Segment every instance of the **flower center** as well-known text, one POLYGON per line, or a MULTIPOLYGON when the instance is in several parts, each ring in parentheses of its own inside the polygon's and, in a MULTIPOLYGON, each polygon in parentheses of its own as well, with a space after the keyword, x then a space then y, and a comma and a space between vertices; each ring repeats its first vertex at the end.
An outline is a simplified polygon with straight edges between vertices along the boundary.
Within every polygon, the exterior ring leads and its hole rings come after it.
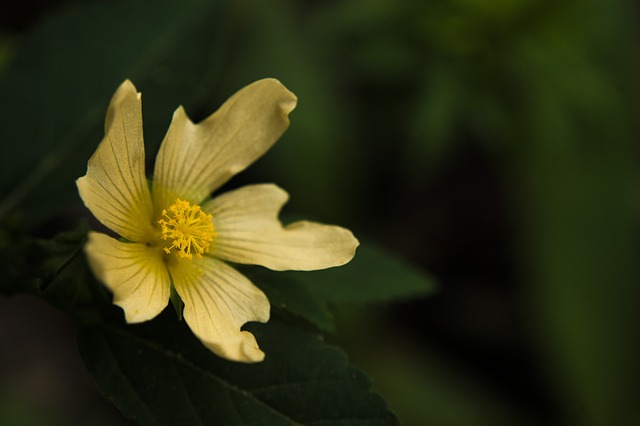
POLYGON ((164 251, 169 254, 175 249, 177 254, 181 257, 191 259, 194 253, 198 258, 208 249, 215 236, 212 220, 212 215, 204 212, 198 204, 191 204, 187 201, 177 199, 175 203, 168 208, 162 211, 162 218, 158 222, 161 226, 161 233, 162 239, 167 241, 171 244, 164 247, 164 251))

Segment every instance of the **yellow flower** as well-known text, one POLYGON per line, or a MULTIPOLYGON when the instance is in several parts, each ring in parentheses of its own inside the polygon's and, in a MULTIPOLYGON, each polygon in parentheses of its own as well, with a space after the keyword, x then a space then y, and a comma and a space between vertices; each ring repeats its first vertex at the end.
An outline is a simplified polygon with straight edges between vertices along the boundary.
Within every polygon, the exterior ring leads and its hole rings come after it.
POLYGON ((297 98, 275 79, 264 79, 247 86, 234 95, 216 112, 197 125, 192 122, 181 107, 177 109, 157 155, 152 183, 146 180, 141 108, 141 95, 130 81, 125 81, 113 96, 105 119, 105 135, 88 164, 87 173, 76 182, 84 203, 99 221, 122 238, 117 239, 101 233, 90 232, 85 250, 94 274, 113 292, 113 302, 123 309, 127 323, 136 323, 152 319, 168 305, 172 285, 184 304, 184 318, 193 332, 211 351, 226 359, 243 362, 257 362, 265 358, 253 335, 240 329, 248 321, 267 322, 270 314, 270 305, 265 295, 246 278, 225 262, 260 265, 275 270, 316 270, 345 264, 353 258, 358 242, 348 229, 304 221, 283 226, 277 218, 289 195, 274 184, 249 185, 210 199, 211 194, 234 175, 243 170, 268 150, 289 126, 288 114, 296 107, 297 98))

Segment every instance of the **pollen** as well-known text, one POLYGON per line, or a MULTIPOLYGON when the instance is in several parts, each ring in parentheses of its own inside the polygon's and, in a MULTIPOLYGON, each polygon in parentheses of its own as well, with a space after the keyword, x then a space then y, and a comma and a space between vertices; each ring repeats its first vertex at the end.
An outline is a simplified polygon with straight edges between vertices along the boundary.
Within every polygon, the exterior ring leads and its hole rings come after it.
POLYGON ((215 235, 212 219, 212 215, 204 212, 199 205, 190 203, 181 199, 177 199, 175 203, 168 208, 162 211, 162 217, 158 222, 161 226, 161 238, 169 243, 163 249, 167 254, 176 253, 179 257, 192 259, 194 253, 198 258, 207 251, 216 234, 215 235))

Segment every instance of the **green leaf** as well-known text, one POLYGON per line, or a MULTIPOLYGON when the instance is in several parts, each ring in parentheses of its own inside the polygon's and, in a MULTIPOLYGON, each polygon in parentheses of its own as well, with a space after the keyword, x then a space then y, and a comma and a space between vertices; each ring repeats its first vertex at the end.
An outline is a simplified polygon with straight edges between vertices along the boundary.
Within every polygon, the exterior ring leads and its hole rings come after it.
POLYGON ((79 336, 79 349, 84 362, 104 393, 126 415, 143 425, 189 425, 193 424, 256 425, 396 425, 399 421, 388 409, 384 400, 370 391, 371 381, 362 373, 349 365, 342 352, 323 343, 319 337, 273 319, 268 324, 250 327, 268 356, 259 364, 242 364, 226 361, 212 354, 192 335, 184 322, 179 322, 165 310, 164 314, 150 322, 136 326, 96 324, 82 330, 79 336))
POLYGON ((10 158, 0 169, 0 218, 19 208, 29 225, 33 225, 68 207, 70 203, 78 200, 74 181, 86 171, 86 162, 102 137, 101 129, 109 99, 118 85, 126 78, 130 78, 145 95, 144 113, 145 117, 145 135, 158 138, 147 146, 155 147, 159 143, 158 134, 165 130, 176 107, 194 99, 202 100, 221 61, 213 59, 220 56, 223 25, 218 25, 224 1, 186 0, 178 3, 163 0, 158 2, 142 1, 94 2, 73 7, 42 22, 27 36, 0 78, 0 116, 2 120, 4 158, 10 158), (163 130, 155 130, 154 125, 161 122, 163 130))
POLYGON ((281 311, 286 311, 294 315, 302 318, 315 325, 322 330, 331 332, 335 331, 332 315, 328 308, 326 302, 313 293, 306 284, 293 279, 285 273, 277 273, 261 268, 243 268, 242 273, 248 277, 255 284, 264 291, 273 307, 281 311))
POLYGON ((53 282, 64 270, 80 254, 86 238, 88 227, 85 222, 81 222, 74 230, 60 233, 49 240, 34 240, 32 249, 35 255, 39 260, 40 268, 38 278, 37 278, 39 290, 46 290, 47 286, 53 282))
POLYGON ((313 293, 330 303, 376 303, 428 295, 434 292, 436 288, 435 280, 425 272, 417 268, 406 261, 391 253, 380 248, 366 244, 361 244, 353 260, 346 265, 321 271, 307 272, 291 272, 287 273, 291 278, 308 286, 313 293))
POLYGON ((86 224, 81 223, 75 230, 61 233, 48 240, 14 235, 6 230, 0 234, 0 264, 4 265, 0 288, 4 292, 8 294, 15 293, 34 293, 40 295, 59 277, 67 266, 73 262, 80 252, 86 235, 86 224))
POLYGON ((429 295, 435 290, 436 286, 434 279, 419 269, 389 252, 368 244, 361 244, 353 260, 346 265, 321 271, 287 272, 276 272, 260 268, 241 268, 242 272, 267 294, 271 303, 275 308, 305 319, 322 330, 332 332, 336 330, 328 304, 379 303, 429 295))
POLYGON ((26 238, 11 251, 4 247, 0 247, 0 258, 5 265, 12 265, 12 268, 4 268, 0 291, 7 294, 20 293, 34 294, 77 317, 89 317, 94 318, 100 315, 100 309, 111 308, 111 296, 104 286, 94 280, 86 262, 83 250, 88 226, 82 221, 75 229, 58 234, 49 240, 26 238))

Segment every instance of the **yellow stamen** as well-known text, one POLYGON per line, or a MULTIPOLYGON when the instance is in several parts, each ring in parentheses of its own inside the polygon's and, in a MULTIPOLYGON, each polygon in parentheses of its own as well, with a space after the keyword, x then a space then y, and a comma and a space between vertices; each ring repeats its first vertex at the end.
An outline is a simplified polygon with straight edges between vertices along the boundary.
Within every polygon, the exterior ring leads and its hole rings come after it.
POLYGON ((169 255, 174 248, 180 257, 191 259, 194 253, 198 258, 208 249, 215 236, 212 219, 212 215, 204 212, 198 204, 191 204, 187 201, 177 199, 175 203, 161 213, 163 218, 158 221, 161 226, 162 240, 168 240, 171 244, 163 249, 169 255))

